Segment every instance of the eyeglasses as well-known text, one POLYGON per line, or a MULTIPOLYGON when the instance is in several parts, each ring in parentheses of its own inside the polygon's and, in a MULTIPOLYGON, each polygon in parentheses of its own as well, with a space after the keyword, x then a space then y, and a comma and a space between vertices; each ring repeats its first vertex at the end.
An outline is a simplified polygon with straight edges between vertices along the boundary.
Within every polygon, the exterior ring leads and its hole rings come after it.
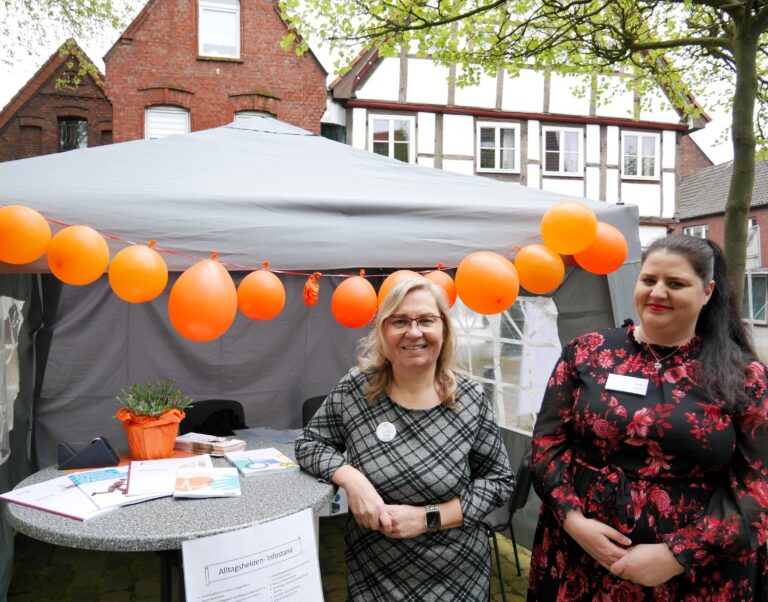
POLYGON ((412 323, 416 323, 417 328, 422 332, 427 332, 432 331, 438 328, 443 317, 435 315, 428 315, 415 318, 411 318, 400 316, 392 316, 385 319, 385 322, 390 329, 396 332, 405 332, 410 330, 412 323))

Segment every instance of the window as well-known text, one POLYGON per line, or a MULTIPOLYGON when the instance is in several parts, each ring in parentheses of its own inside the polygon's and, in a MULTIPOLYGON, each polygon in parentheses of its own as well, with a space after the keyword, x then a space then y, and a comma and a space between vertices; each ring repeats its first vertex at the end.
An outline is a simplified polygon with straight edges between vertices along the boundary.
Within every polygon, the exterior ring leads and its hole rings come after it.
POLYGON ((258 123, 258 119, 259 120, 265 117, 275 117, 272 114, 265 111, 241 111, 235 113, 234 118, 234 123, 239 124, 258 123))
POLYGON ((146 109, 145 118, 145 139, 156 139, 176 134, 185 134, 190 132, 189 113, 187 110, 178 107, 168 106, 154 106, 146 109))
POLYGON ((755 269, 761 267, 760 238, 760 232, 758 227, 756 218, 748 218, 748 226, 746 256, 746 263, 745 267, 748 269, 755 269))
POLYGON ((623 136, 622 173, 623 177, 658 179, 659 175, 658 171, 659 139, 658 134, 645 134, 625 132, 623 136))
POLYGON ((87 120, 75 117, 59 118, 59 151, 65 151, 82 148, 87 148, 88 144, 88 135, 87 120))
POLYGON ((477 122, 477 172, 490 171, 519 172, 519 163, 518 156, 520 135, 519 126, 515 124, 511 124, 491 122, 477 122))
POLYGON ((544 173, 549 174, 582 176, 581 160, 582 134, 581 129, 552 128, 542 127, 544 142, 544 173))
POLYGON ((199 52, 200 56, 231 58, 240 58, 240 7, 239 0, 199 0, 199 52))
POLYGON ((708 236, 708 225, 704 224, 705 225, 699 225, 687 227, 684 227, 683 234, 699 238, 706 239, 708 236))
POLYGON ((414 126, 414 118, 406 116, 394 117, 372 116, 370 120, 369 135, 369 150, 375 153, 397 159, 409 163, 414 162, 415 153, 413 132, 414 126))

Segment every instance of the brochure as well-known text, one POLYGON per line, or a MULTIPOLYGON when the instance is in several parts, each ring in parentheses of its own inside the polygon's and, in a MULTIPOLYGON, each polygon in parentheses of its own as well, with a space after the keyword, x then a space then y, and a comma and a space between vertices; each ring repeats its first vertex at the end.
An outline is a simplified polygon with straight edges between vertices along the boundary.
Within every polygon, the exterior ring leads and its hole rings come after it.
POLYGON ((154 493, 165 495, 173 495, 177 471, 181 468, 212 468, 213 466, 209 453, 197 456, 185 458, 173 458, 154 460, 131 461, 129 468, 127 490, 127 495, 140 495, 154 493))
POLYGON ((229 497, 236 497, 241 495, 240 479, 237 469, 232 467, 215 467, 207 468, 181 467, 177 472, 173 494, 175 498, 229 497))
POLYGON ((245 441, 234 439, 228 439, 221 437, 191 432, 177 437, 175 447, 176 450, 188 452, 207 453, 213 456, 222 456, 226 452, 231 452, 245 449, 246 445, 245 441))
POLYGON ((226 459, 232 463, 240 472, 244 476, 249 477, 258 475, 275 474, 286 472, 299 471, 299 465, 277 449, 273 448, 266 448, 262 449, 249 450, 227 453, 225 455, 226 459))
POLYGON ((156 493, 137 495, 127 495, 128 466, 120 466, 116 467, 76 473, 68 475, 69 479, 76 485, 100 508, 104 509, 131 504, 169 495, 168 493, 156 493))
POLYGON ((0 499, 82 521, 88 520, 106 512, 111 509, 102 509, 86 495, 65 475, 50 480, 16 489, 0 495, 0 499))

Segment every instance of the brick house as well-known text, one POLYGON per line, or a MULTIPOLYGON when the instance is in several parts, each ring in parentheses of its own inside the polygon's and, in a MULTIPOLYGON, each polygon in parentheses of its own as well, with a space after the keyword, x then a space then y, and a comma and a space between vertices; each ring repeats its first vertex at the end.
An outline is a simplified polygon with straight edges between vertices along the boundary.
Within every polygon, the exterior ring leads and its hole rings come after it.
POLYGON ((86 56, 73 40, 68 40, 54 53, 6 105, 0 113, 0 161, 8 161, 74 149, 109 144, 112 140, 112 107, 104 91, 103 76, 98 72, 85 75, 77 88, 57 86, 57 82, 66 81, 72 71, 76 71, 79 65, 77 55, 86 56))
POLYGON ((294 125, 319 134, 321 118, 327 109, 326 71, 311 52, 300 57, 281 49, 280 42, 289 30, 273 0, 150 0, 104 57, 106 69, 106 92, 113 105, 115 142, 144 138, 152 138, 221 126, 254 113, 265 112, 294 125))

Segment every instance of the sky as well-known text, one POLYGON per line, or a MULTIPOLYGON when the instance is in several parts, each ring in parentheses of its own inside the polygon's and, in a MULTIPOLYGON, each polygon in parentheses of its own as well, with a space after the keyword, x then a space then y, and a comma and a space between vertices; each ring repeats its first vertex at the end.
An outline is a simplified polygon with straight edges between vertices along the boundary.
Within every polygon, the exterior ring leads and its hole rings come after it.
MULTIPOLYGON (((23 58, 10 65, 0 62, 0 107, 4 107, 7 103, 64 41, 64 36, 60 41, 51 43, 49 48, 41 49, 37 56, 23 58)), ((731 119, 730 112, 708 110, 703 98, 699 101, 713 120, 702 130, 693 133, 692 137, 715 165, 732 159, 733 151, 730 138, 724 141, 719 140, 730 125, 731 119)), ((78 40, 85 52, 103 73, 105 68, 102 59, 120 33, 105 31, 99 40, 88 42, 78 40)), ((312 49, 329 74, 329 82, 333 80, 333 58, 326 49, 315 44, 312 49)))

